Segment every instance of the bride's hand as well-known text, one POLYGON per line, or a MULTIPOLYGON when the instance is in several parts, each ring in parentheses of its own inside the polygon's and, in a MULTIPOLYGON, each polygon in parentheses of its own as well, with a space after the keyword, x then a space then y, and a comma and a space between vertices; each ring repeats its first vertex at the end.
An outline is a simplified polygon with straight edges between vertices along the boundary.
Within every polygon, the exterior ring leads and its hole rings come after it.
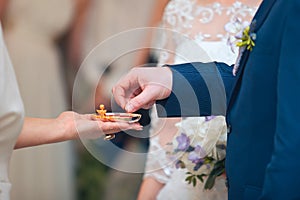
POLYGON ((132 124, 124 122, 104 122, 95 118, 93 114, 86 114, 82 115, 75 112, 67 111, 69 112, 64 112, 56 119, 58 123, 62 126, 65 133, 65 137, 67 140, 80 138, 87 139, 95 139, 100 137, 106 134, 111 134, 130 129, 138 130, 142 130, 142 126, 138 123, 132 123, 132 124))

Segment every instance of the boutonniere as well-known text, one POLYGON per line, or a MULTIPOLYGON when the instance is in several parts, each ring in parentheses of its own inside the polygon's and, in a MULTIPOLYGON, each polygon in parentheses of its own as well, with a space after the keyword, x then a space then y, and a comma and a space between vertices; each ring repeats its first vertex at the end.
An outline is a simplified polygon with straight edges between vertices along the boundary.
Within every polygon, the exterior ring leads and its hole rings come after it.
POLYGON ((250 25, 251 26, 246 26, 243 31, 235 36, 238 41, 236 42, 236 46, 239 47, 239 54, 236 62, 233 69, 233 75, 235 76, 239 67, 241 59, 242 56, 245 51, 245 50, 250 51, 252 51, 254 46, 255 46, 256 34, 255 32, 254 34, 254 29, 256 22, 254 19, 250 25))
POLYGON ((235 44, 239 47, 243 47, 250 51, 252 51, 252 50, 255 45, 256 34, 254 33, 250 33, 250 26, 248 26, 243 30, 243 34, 242 37, 238 38, 239 39, 242 41, 239 41, 235 44))

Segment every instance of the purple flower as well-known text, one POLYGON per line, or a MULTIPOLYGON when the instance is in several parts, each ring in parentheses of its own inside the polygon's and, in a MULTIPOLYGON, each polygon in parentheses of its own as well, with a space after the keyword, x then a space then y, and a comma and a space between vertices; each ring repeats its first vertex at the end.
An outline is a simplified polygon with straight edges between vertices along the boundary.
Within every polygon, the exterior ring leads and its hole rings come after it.
POLYGON ((235 36, 236 39, 242 39, 243 35, 243 31, 239 31, 235 36))
POLYGON ((175 164, 176 169, 183 168, 185 168, 185 164, 180 160, 178 160, 175 164))
POLYGON ((211 165, 210 164, 206 164, 207 169, 211 169, 211 165))
POLYGON ((181 135, 176 137, 176 139, 178 143, 177 150, 182 151, 184 151, 188 148, 190 144, 190 140, 189 138, 186 134, 182 133, 181 134, 181 135))
POLYGON ((217 116, 206 116, 205 119, 206 123, 207 122, 215 118, 217 116))
POLYGON ((195 151, 190 152, 188 156, 188 160, 192 161, 192 163, 196 163, 195 164, 203 162, 203 158, 206 156, 206 152, 204 151, 200 145, 197 145, 194 150, 195 151))
POLYGON ((204 160, 200 160, 202 161, 198 163, 197 162, 193 169, 195 171, 197 171, 203 164, 204 160))

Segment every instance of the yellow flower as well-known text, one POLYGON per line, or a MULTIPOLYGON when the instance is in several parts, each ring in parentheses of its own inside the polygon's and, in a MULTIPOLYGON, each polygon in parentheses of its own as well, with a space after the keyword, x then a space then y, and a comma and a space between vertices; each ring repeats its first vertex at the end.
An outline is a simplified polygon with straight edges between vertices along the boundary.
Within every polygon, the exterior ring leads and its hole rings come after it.
POLYGON ((252 51, 253 47, 255 46, 255 42, 254 41, 256 38, 256 34, 254 33, 250 33, 250 26, 248 26, 243 30, 243 34, 241 38, 240 37, 241 41, 239 41, 235 44, 239 47, 246 47, 247 50, 252 51))

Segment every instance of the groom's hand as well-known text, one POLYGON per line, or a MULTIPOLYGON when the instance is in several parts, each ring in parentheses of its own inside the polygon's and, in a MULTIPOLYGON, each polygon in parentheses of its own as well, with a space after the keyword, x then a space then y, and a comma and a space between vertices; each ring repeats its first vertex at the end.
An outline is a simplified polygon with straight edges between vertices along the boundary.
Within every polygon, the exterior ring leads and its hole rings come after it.
POLYGON ((141 108, 147 109, 151 107, 155 102, 157 100, 165 99, 171 94, 172 82, 172 74, 171 70, 167 67, 144 67, 142 68, 134 68, 126 75, 114 86, 113 91, 113 95, 117 103, 124 109, 128 112, 134 112, 141 108))

